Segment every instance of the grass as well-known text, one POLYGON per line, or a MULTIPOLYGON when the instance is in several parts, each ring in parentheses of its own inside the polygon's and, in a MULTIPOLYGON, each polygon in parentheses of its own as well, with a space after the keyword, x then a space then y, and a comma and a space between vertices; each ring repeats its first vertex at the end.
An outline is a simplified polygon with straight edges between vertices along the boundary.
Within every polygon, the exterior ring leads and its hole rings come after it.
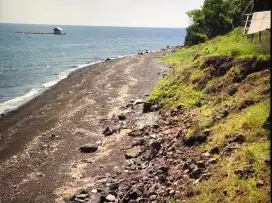
POLYGON ((209 180, 200 182, 196 185, 188 185, 188 190, 195 191, 196 196, 188 197, 185 201, 191 203, 200 201, 203 202, 232 202, 236 203, 261 202, 270 202, 270 192, 269 167, 264 163, 264 159, 268 158, 270 149, 269 142, 270 139, 268 130, 263 128, 263 124, 267 121, 270 113, 269 95, 270 89, 270 79, 269 66, 263 69, 256 68, 253 72, 247 71, 249 67, 243 62, 251 60, 251 65, 258 61, 270 61, 270 43, 269 32, 263 33, 263 40, 261 43, 255 38, 252 43, 247 37, 242 36, 242 29, 237 29, 232 32, 224 36, 220 36, 213 39, 202 44, 187 48, 183 48, 173 54, 169 55, 161 60, 165 63, 174 66, 171 72, 164 78, 160 82, 151 95, 147 100, 156 100, 164 107, 165 111, 170 111, 180 105, 184 107, 185 111, 178 120, 190 118, 192 125, 188 130, 185 136, 189 137, 201 131, 207 127, 213 130, 207 142, 195 149, 201 151, 210 149, 217 144, 222 150, 230 137, 237 133, 243 134, 246 139, 245 143, 240 145, 240 150, 234 152, 229 156, 222 155, 217 157, 220 161, 209 171, 213 174, 209 180), (251 177, 245 178, 241 178, 234 173, 238 169, 248 168, 246 167, 252 167, 255 171, 251 177), (230 67, 222 73, 215 75, 216 72, 221 66, 225 67, 228 62, 230 67), (222 61, 228 57, 236 58, 236 63, 222 61), (265 184, 261 187, 256 187, 259 180, 265 184), (203 66, 211 59, 213 64, 203 66))
POLYGON ((262 128, 262 126, 268 118, 270 112, 269 99, 259 103, 248 108, 241 112, 235 113, 232 114, 225 119, 217 123, 213 128, 214 139, 211 141, 210 145, 216 145, 223 146, 227 137, 229 137, 238 132, 246 135, 247 142, 253 142, 263 138, 267 138, 267 134, 268 134, 266 130, 262 128))
POLYGON ((270 202, 270 194, 269 186, 270 188, 269 171, 269 167, 264 164, 264 160, 269 156, 270 147, 268 142, 262 141, 258 141, 247 146, 243 146, 240 151, 236 152, 231 156, 222 158, 220 162, 213 169, 213 174, 209 180, 201 182, 201 183, 193 188, 193 190, 199 191, 200 194, 189 199, 185 202, 192 203, 200 201, 204 203, 217 202, 252 203, 256 203, 258 202, 263 203, 270 202), (238 169, 243 169, 249 167, 255 169, 255 171, 252 177, 245 178, 237 176, 234 172, 238 169), (258 188, 257 184, 260 180, 264 183, 263 187, 258 188))
POLYGON ((270 60, 270 33, 271 32, 267 31, 263 33, 263 38, 261 42, 259 42, 256 35, 252 42, 250 40, 248 37, 242 35, 242 29, 238 28, 228 34, 223 36, 219 36, 205 43, 187 48, 180 49, 179 51, 174 54, 168 56, 163 59, 163 62, 173 65, 177 65, 185 63, 189 61, 191 64, 193 60, 196 63, 202 61, 206 58, 216 56, 233 56, 237 58, 246 59, 254 58, 266 60, 270 60))
POLYGON ((181 49, 175 53, 165 57, 162 61, 167 64, 174 65, 175 69, 170 72, 166 78, 162 79, 159 85, 154 89, 153 93, 149 98, 149 100, 156 100, 162 103, 165 107, 172 108, 181 105, 192 107, 199 103, 204 98, 211 98, 211 95, 206 93, 212 90, 224 85, 229 86, 230 83, 243 80, 244 75, 240 74, 244 67, 240 67, 237 65, 231 68, 224 77, 212 77, 209 73, 213 71, 212 67, 207 67, 203 69, 198 68, 209 58, 214 57, 225 57, 234 56, 239 59, 249 59, 256 58, 256 60, 270 60, 269 33, 265 33, 263 41, 260 44, 256 38, 252 43, 247 37, 241 35, 241 29, 237 29, 225 36, 220 36, 203 44, 181 49), (204 86, 204 92, 203 90, 202 86, 204 86))

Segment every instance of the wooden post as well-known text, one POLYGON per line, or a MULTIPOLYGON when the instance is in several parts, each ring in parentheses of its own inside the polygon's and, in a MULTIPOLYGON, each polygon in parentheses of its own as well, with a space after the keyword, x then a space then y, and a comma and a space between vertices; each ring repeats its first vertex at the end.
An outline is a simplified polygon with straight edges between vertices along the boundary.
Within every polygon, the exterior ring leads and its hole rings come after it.
POLYGON ((244 30, 243 31, 243 35, 247 34, 246 33, 248 20, 249 19, 249 15, 248 14, 245 22, 244 30))
POLYGON ((251 34, 251 43, 253 41, 254 35, 255 34, 251 34))
POLYGON ((259 33, 259 42, 261 42, 261 30, 259 33))

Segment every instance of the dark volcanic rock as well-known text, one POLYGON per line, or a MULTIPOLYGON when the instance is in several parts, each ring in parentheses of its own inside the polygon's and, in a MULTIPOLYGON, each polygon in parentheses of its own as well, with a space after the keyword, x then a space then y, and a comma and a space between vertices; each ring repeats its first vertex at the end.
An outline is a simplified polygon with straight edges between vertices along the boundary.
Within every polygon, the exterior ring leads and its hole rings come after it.
POLYGON ((210 151, 211 154, 219 154, 220 153, 218 145, 217 145, 213 147, 210 151))
POLYGON ((118 119, 122 121, 122 120, 126 120, 126 116, 122 114, 120 114, 119 116, 118 114, 118 119))
POLYGON ((117 183, 113 183, 109 185, 110 190, 117 190, 119 188, 119 184, 117 183))
POLYGON ((244 135, 242 134, 237 133, 232 136, 231 137, 228 141, 228 143, 234 143, 235 142, 241 144, 244 142, 245 142, 246 139, 244 135))
POLYGON ((109 136, 113 134, 114 132, 112 129, 111 131, 109 127, 106 127, 103 132, 103 133, 105 136, 109 136))
POLYGON ((256 183, 256 187, 259 188, 263 187, 264 186, 264 182, 263 181, 259 181, 256 183))
POLYGON ((148 160, 151 160, 155 158, 155 157, 158 153, 161 148, 161 143, 157 141, 155 141, 151 143, 150 148, 150 152, 148 156, 148 160))
POLYGON ((86 144, 82 146, 78 149, 83 153, 92 153, 97 151, 98 149, 99 148, 95 145, 90 144, 86 144))
POLYGON ((200 178, 201 174, 201 170, 202 169, 196 168, 190 173, 190 177, 194 179, 196 179, 200 178))
POLYGON ((196 144, 200 144, 205 142, 207 140, 207 136, 205 135, 194 135, 188 138, 184 138, 183 140, 184 144, 188 146, 192 146, 196 144))
POLYGON ((151 111, 152 103, 148 102, 144 102, 143 107, 142 113, 143 111, 143 113, 147 113, 151 111))
POLYGON ((205 162, 203 161, 199 161, 196 163, 198 168, 205 168, 205 162))

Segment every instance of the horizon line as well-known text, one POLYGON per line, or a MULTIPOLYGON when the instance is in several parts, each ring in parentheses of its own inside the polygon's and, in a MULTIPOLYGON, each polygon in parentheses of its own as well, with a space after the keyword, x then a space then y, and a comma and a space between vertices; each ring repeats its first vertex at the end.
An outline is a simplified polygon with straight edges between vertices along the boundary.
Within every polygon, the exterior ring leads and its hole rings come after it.
POLYGON ((159 28, 164 29, 162 28, 171 29, 186 29, 186 27, 156 27, 150 26, 152 27, 144 26, 134 26, 118 25, 86 25, 70 24, 46 24, 40 23, 42 24, 36 23, 25 23, 9 22, 0 22, 0 24, 12 24, 29 25, 49 25, 58 26, 56 25, 61 26, 77 26, 94 27, 122 27, 126 28, 124 27, 131 28, 159 28))

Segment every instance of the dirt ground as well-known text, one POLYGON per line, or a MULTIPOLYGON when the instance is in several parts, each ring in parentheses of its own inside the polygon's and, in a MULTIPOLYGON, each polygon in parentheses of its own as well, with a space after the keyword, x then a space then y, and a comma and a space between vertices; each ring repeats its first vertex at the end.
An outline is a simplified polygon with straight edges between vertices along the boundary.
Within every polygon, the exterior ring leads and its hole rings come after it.
POLYGON ((152 90, 167 69, 158 60, 166 53, 162 51, 145 55, 133 56, 108 61, 78 70, 56 85, 17 110, 8 114, 0 119, 0 203, 12 202, 25 203, 23 202, 41 203, 64 202, 63 198, 73 194, 80 188, 92 186, 94 177, 105 176, 109 172, 121 167, 125 160, 124 153, 121 148, 126 146, 128 141, 117 136, 111 137, 105 137, 102 133, 104 127, 100 121, 118 113, 121 107, 125 105, 130 101, 134 101, 139 98, 144 99, 152 90), (84 144, 94 144, 99 145, 98 153, 88 154, 80 153, 79 148, 84 144))

